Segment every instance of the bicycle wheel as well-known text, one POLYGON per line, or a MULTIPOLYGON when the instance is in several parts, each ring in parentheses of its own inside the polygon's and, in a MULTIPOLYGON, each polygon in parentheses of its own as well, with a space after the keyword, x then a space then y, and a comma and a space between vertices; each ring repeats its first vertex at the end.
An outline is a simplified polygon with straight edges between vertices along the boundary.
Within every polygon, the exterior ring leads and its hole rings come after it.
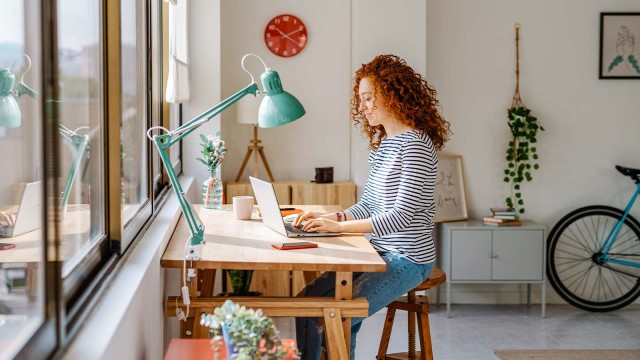
MULTIPOLYGON (((564 216, 553 228, 548 238, 547 275, 552 286, 562 298, 572 305, 588 311, 603 312, 619 309, 633 302, 640 294, 640 268, 604 262, 600 257, 599 248, 624 212, 618 209, 606 206, 597 205, 580 208, 564 216)), ((640 222, 628 215, 609 253, 609 258, 640 263, 640 222)))

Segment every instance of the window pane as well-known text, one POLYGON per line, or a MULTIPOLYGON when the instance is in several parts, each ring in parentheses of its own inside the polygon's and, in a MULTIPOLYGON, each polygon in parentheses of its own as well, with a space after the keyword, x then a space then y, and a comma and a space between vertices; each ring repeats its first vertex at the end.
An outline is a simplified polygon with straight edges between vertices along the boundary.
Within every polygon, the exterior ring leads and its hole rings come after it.
POLYGON ((122 223, 126 225, 140 207, 148 198, 148 180, 147 155, 148 141, 146 136, 147 120, 147 81, 146 58, 146 27, 145 2, 130 0, 122 0, 121 5, 121 29, 122 45, 121 49, 122 63, 122 122, 121 127, 122 185, 122 223))
MULTIPOLYGON (((152 50, 150 54, 152 71, 150 92, 151 96, 151 126, 161 126, 169 130, 177 128, 180 124, 180 113, 181 109, 179 104, 171 104, 164 102, 165 96, 164 88, 166 84, 168 73, 169 24, 168 19, 169 3, 165 1, 151 2, 151 10, 150 19, 152 50)), ((163 176, 164 168, 158 150, 152 145, 152 168, 154 200, 160 200, 159 195, 164 194, 168 187, 168 178, 163 176)), ((180 174, 182 170, 181 159, 181 143, 173 146, 169 149, 170 159, 176 173, 180 174)), ((156 129, 153 134, 161 134, 162 132, 156 129)))
MULTIPOLYGON (((171 104, 169 108, 170 110, 170 125, 171 125, 170 129, 174 129, 178 128, 181 124, 181 117, 180 119, 181 111, 181 104, 171 104)), ((172 163, 174 167, 178 166, 181 160, 181 146, 176 146, 171 148, 170 158, 172 163)), ((175 171, 178 173, 180 171, 175 171)))
POLYGON ((101 18, 100 14, 101 2, 96 0, 59 0, 58 5, 58 46, 60 86, 60 150, 61 160, 60 179, 63 209, 62 220, 62 233, 63 277, 67 276, 79 263, 105 233, 104 208, 104 166, 102 116, 103 111, 102 75, 101 18))
POLYGON ((0 179, 0 243, 16 245, 0 251, 0 358, 13 358, 18 351, 44 321, 44 287, 43 283, 44 257, 42 249, 45 242, 42 231, 43 215, 42 176, 42 126, 41 102, 26 93, 19 97, 17 91, 20 80, 38 94, 42 93, 41 85, 42 81, 39 4, 35 1, 0 0, 0 13, 3 19, 0 23, 0 69, 5 69, 0 75, 0 89, 13 93, 0 93, 0 155, 0 167, 3 173, 0 179))

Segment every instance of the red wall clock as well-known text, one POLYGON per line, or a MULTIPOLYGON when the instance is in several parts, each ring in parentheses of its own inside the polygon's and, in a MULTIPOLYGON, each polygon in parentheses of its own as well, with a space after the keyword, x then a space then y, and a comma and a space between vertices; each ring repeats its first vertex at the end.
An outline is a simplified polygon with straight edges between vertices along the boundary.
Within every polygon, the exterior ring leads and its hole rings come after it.
POLYGON ((270 20, 265 29, 264 34, 264 40, 267 47, 273 54, 283 57, 291 57, 299 54, 305 48, 308 38, 307 29, 305 25, 300 19, 293 15, 287 14, 283 14, 277 16, 270 20))

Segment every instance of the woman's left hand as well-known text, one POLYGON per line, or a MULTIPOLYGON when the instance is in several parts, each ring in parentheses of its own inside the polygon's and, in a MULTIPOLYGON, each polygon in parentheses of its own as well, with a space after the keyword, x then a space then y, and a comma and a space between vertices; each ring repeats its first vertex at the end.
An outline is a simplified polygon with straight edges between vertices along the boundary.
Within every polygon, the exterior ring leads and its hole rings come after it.
POLYGON ((321 217, 317 217, 319 218, 309 219, 302 228, 304 231, 315 232, 340 232, 340 227, 338 222, 336 221, 321 217))

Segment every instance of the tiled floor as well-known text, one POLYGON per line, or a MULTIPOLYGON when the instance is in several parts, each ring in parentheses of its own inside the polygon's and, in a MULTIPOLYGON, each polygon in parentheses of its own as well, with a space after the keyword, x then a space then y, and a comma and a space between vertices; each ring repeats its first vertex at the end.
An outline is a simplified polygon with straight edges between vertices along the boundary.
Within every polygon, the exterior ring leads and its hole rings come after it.
MULTIPOLYGON (((453 305, 450 318, 446 318, 445 305, 431 307, 430 324, 435 360, 464 360, 468 359, 495 360, 494 349, 604 349, 608 348, 627 349, 633 348, 640 349, 640 306, 634 305, 611 313, 593 313, 582 311, 568 305, 547 305, 547 316, 542 320, 539 306, 511 305, 453 305)), ((384 320, 384 311, 365 320, 362 329, 358 335, 356 355, 358 360, 372 360, 376 356, 384 320)), ((406 331, 407 327, 406 313, 401 311, 396 314, 389 352, 397 352, 406 351, 407 345, 406 331)), ((278 327, 284 337, 295 338, 294 323, 289 319, 277 319, 278 327)))

